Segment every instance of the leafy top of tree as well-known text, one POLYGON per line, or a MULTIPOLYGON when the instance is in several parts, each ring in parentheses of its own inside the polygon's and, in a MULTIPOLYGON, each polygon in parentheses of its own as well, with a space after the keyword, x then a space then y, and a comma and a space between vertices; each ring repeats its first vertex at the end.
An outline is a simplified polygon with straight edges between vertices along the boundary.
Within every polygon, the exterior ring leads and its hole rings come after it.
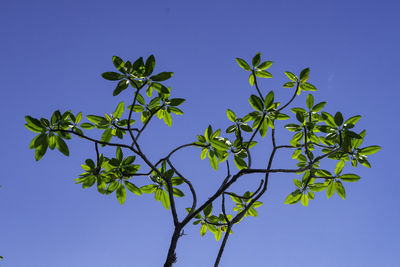
POLYGON ((69 157, 69 148, 66 142, 75 135, 94 144, 94 157, 86 159, 82 165, 83 172, 74 180, 84 188, 89 188, 95 185, 99 194, 110 195, 114 193, 119 203, 124 204, 128 192, 138 196, 145 194, 153 194, 155 199, 171 212, 174 228, 169 249, 164 266, 171 266, 176 260, 175 248, 184 228, 190 222, 198 226, 202 237, 208 231, 214 234, 217 241, 222 238, 221 246, 215 261, 215 267, 219 264, 226 243, 234 225, 243 221, 247 217, 257 217, 258 213, 257 209, 263 204, 260 200, 267 190, 268 181, 271 173, 292 173, 298 177, 293 180, 294 188, 283 203, 288 204, 300 203, 306 207, 316 192, 326 191, 328 199, 336 192, 342 199, 346 198, 345 183, 358 181, 360 177, 356 174, 343 172, 346 163, 354 167, 361 165, 371 168, 367 157, 379 151, 380 146, 362 146, 366 131, 356 131, 355 126, 362 116, 358 115, 345 119, 341 112, 330 114, 324 110, 326 102, 316 102, 312 94, 306 96, 305 107, 292 107, 288 113, 289 106, 300 93, 318 90, 309 82, 310 68, 305 68, 297 75, 289 71, 284 72, 289 80, 282 85, 293 92, 293 96, 284 104, 276 100, 274 91, 264 92, 259 88, 259 79, 272 78, 272 74, 268 71, 273 62, 261 60, 261 53, 257 53, 249 63, 240 58, 236 58, 237 64, 247 72, 250 86, 255 88, 255 92, 248 99, 251 109, 248 114, 240 115, 229 109, 225 112, 231 125, 223 131, 210 125, 190 143, 178 146, 154 163, 150 161, 140 145, 140 137, 154 118, 161 120, 171 128, 174 116, 183 114, 181 107, 186 99, 171 96, 172 89, 165 84, 173 75, 172 71, 153 74, 155 67, 155 58, 152 54, 145 60, 141 57, 133 62, 123 60, 115 55, 112 59, 116 71, 103 73, 102 77, 107 80, 117 82, 113 92, 113 97, 123 93, 132 98, 128 105, 121 101, 113 112, 103 115, 86 115, 86 120, 81 112, 77 113, 56 110, 49 118, 34 118, 26 115, 26 128, 37 134, 32 140, 28 148, 34 149, 36 161, 40 160, 48 151, 56 148, 63 154, 69 157), (198 149, 202 160, 208 158, 212 168, 216 171, 223 165, 226 169, 226 174, 219 188, 202 203, 198 203, 196 190, 188 177, 183 176, 181 171, 176 168, 171 159, 172 155, 188 147, 198 149), (253 148, 269 134, 272 141, 269 160, 261 167, 253 167, 251 153, 253 148), (244 183, 244 191, 231 192, 231 186, 240 180, 243 176, 254 173, 263 174, 258 187, 250 190, 244 183), (271 168, 277 150, 290 151, 288 156, 298 161, 295 168, 279 169, 271 168), (275 141, 276 127, 293 116, 295 121, 282 126, 294 134, 287 144, 281 145, 275 141), (189 193, 193 203, 179 217, 175 202, 180 198, 185 197, 184 185, 189 193), (333 160, 336 164, 334 170, 330 171, 321 167, 322 160, 333 160), (100 150, 105 146, 116 147, 115 155, 103 155, 100 150), (90 137, 88 132, 95 129, 102 132, 100 140, 90 137), (137 176, 145 176, 149 178, 147 183, 138 185, 137 176), (214 207, 217 199, 221 200, 221 206, 218 210, 214 207), (231 171, 232 161, 237 169, 231 171), (232 211, 228 212, 227 205, 232 206, 232 211))

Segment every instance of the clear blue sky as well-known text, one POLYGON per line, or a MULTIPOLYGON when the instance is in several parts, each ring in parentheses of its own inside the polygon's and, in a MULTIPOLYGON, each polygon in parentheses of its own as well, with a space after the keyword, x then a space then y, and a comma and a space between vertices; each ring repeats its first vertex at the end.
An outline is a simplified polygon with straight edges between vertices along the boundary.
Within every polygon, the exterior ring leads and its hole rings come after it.
MULTIPOLYGON (((362 178, 359 182, 348 184, 346 201, 336 195, 327 201, 325 193, 318 194, 308 207, 283 205, 284 199, 293 190, 292 175, 273 175, 258 218, 250 218, 235 227, 220 266, 305 266, 309 267, 398 266, 399 239, 399 197, 400 177, 398 173, 399 90, 400 34, 399 5, 397 1, 184 1, 15 1, 2 2, 0 13, 0 86, 2 123, 1 134, 2 145, 0 189, 0 254, 5 257, 0 266, 21 267, 89 267, 161 266, 165 258, 172 231, 170 214, 149 195, 139 197, 129 194, 125 205, 121 206, 113 195, 105 197, 93 189, 84 190, 72 180, 81 173, 80 165, 86 158, 95 156, 92 145, 76 139, 69 142, 71 153, 69 159, 57 152, 48 153, 38 164, 28 146, 34 135, 23 126, 25 115, 49 117, 56 108, 95 115, 113 111, 117 103, 127 98, 127 92, 112 98, 113 83, 101 79, 100 74, 113 68, 111 58, 114 54, 131 60, 155 54, 158 71, 173 71, 176 75, 167 83, 173 87, 175 96, 188 99, 183 106, 186 115, 174 118, 173 127, 169 128, 156 119, 142 140, 143 149, 155 160, 179 144, 190 142, 210 124, 217 128, 225 128, 228 124, 224 110, 230 108, 242 114, 250 110, 247 98, 253 91, 248 85, 246 73, 237 66, 234 57, 250 58, 260 50, 265 59, 274 61, 271 71, 275 78, 261 83, 264 90, 274 89, 278 98, 285 102, 292 92, 280 86, 287 80, 282 71, 298 72, 305 67, 311 67, 311 82, 320 89, 314 95, 317 101, 327 101, 327 110, 332 113, 341 110, 345 117, 362 114, 357 130, 367 129, 366 145, 382 145, 382 150, 370 158, 373 169, 361 167, 356 171, 362 178)), ((200 238, 198 226, 189 225, 178 245, 178 266, 211 267, 220 245, 210 233, 200 238)), ((225 174, 223 169, 216 174, 205 161, 201 161, 197 149, 178 154, 173 160, 193 182, 198 189, 200 199, 204 200, 214 191, 225 174)), ((255 156, 257 165, 262 167, 269 151, 269 142, 265 142, 255 156)), ((274 166, 293 168, 296 162, 282 152, 274 166)), ((253 189, 259 177, 251 176, 236 188, 253 189)), ((285 129, 279 129, 278 142, 284 144, 288 137, 285 129)), ((294 101, 296 106, 305 106, 305 94, 294 101)), ((183 200, 177 207, 182 211, 189 204, 183 200)))

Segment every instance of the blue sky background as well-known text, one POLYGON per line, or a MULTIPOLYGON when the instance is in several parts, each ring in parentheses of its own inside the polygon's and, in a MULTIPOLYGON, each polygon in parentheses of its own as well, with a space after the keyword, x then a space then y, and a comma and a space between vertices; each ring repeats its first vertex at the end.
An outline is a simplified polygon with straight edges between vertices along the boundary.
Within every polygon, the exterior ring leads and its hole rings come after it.
MULTIPOLYGON (((362 114, 357 130, 368 129, 364 145, 381 145, 383 150, 369 158, 373 169, 359 167, 356 171, 362 178, 359 182, 346 185, 347 198, 344 202, 337 194, 327 201, 325 192, 318 194, 308 207, 284 205, 285 197, 294 190, 293 175, 276 174, 271 177, 268 193, 263 196, 258 218, 250 218, 235 227, 220 266, 319 266, 334 267, 357 266, 397 266, 400 235, 398 226, 400 217, 398 192, 400 184, 398 172, 399 90, 398 81, 400 56, 399 5, 397 1, 158 1, 15 1, 3 2, 0 9, 0 86, 2 125, 2 171, 0 181, 0 254, 5 257, 0 266, 21 267, 160 266, 164 262, 172 231, 172 221, 168 212, 149 195, 138 197, 130 193, 123 207, 117 201, 115 195, 102 196, 94 188, 84 190, 72 180, 81 173, 80 163, 95 155, 92 145, 76 138, 69 142, 71 154, 69 159, 57 152, 48 153, 38 164, 34 159, 34 151, 27 148, 34 135, 24 127, 24 116, 48 117, 57 109, 101 115, 112 112, 120 101, 130 101, 128 91, 112 98, 114 84, 101 78, 100 73, 114 69, 110 58, 115 54, 126 60, 154 54, 157 62, 156 71, 172 71, 176 74, 167 84, 172 86, 174 96, 188 99, 183 106, 184 116, 174 117, 172 129, 156 119, 142 138, 142 148, 155 161, 177 145, 193 141, 210 123, 216 128, 224 128, 229 124, 224 111, 229 107, 242 116, 251 110, 247 97, 253 92, 247 81, 247 74, 238 67, 234 57, 249 59, 260 50, 264 59, 275 61, 271 69, 275 79, 262 81, 264 93, 274 88, 277 98, 286 103, 293 92, 280 86, 288 80, 282 73, 287 70, 298 73, 304 67, 311 67, 310 81, 320 89, 313 94, 317 101, 327 101, 326 110, 332 113, 341 110, 345 117, 362 114)), ((178 266, 212 266, 220 244, 210 233, 200 238, 198 226, 189 225, 178 245, 178 266)), ((206 161, 200 161, 200 151, 194 149, 181 152, 173 160, 192 181, 198 189, 199 198, 204 201, 218 186, 225 174, 224 167, 216 174, 206 161)), ((266 139, 254 155, 256 166, 263 167, 271 147, 266 139)), ((248 176, 235 187, 241 192, 255 188, 260 176, 248 176)), ((293 168, 297 162, 281 151, 273 166, 293 168)), ((277 131, 278 143, 287 143, 289 136, 284 128, 277 131)), ((293 102, 295 106, 305 106, 305 93, 293 102)), ((177 204, 182 215, 189 203, 183 200, 177 204)), ((137 184, 146 184, 146 178, 138 178, 137 184)), ((115 150, 104 150, 110 157, 115 150)))

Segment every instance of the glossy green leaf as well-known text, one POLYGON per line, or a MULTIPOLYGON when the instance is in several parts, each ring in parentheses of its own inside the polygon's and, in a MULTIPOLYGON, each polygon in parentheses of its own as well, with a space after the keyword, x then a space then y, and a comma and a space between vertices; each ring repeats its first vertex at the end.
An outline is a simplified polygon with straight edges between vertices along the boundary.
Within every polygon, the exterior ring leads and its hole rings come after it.
POLYGON ((335 192, 335 182, 333 181, 331 181, 327 188, 327 195, 328 199, 333 196, 333 195, 335 192))
POLYGON ((375 146, 370 146, 363 148, 359 151, 360 154, 365 155, 369 155, 373 154, 377 152, 382 148, 379 146, 373 145, 375 146))
POLYGON ((339 177, 342 181, 347 182, 358 182, 356 181, 360 180, 360 177, 358 175, 354 174, 344 174, 339 177))
POLYGON ((336 125, 341 126, 343 122, 343 117, 341 113, 342 112, 337 112, 334 117, 334 122, 335 120, 336 125))
POLYGON ((340 173, 341 173, 344 166, 345 166, 345 162, 344 160, 340 160, 336 165, 335 169, 335 173, 336 175, 340 175, 340 173))
POLYGON ((287 77, 294 82, 297 82, 298 80, 297 76, 292 73, 288 71, 286 71, 284 72, 287 77))
POLYGON ((284 86, 282 87, 287 88, 291 88, 295 86, 296 84, 296 82, 288 82, 282 85, 284 86))
POLYGON ((259 111, 263 111, 264 109, 264 105, 262 100, 257 96, 253 94, 252 94, 249 99, 249 102, 253 108, 259 111))
POLYGON ((147 185, 140 187, 141 192, 149 194, 154 192, 155 190, 156 192, 157 186, 153 184, 148 184, 150 185, 147 185))
POLYGON ((228 109, 227 108, 226 114, 227 112, 227 116, 230 121, 235 122, 237 118, 235 114, 232 110, 228 109))
POLYGON ((253 86, 255 82, 255 78, 253 74, 251 73, 249 76, 249 83, 252 87, 253 86))
POLYGON ((264 102, 265 109, 269 109, 273 103, 274 101, 274 92, 271 90, 266 96, 264 102))
POLYGON ((93 129, 95 126, 93 124, 89 123, 83 123, 79 125, 81 126, 79 127, 82 127, 84 129, 93 129))
POLYGON ((309 199, 307 195, 306 194, 302 194, 301 198, 301 202, 303 206, 307 207, 309 203, 309 199))
POLYGON ((303 83, 307 81, 309 77, 310 69, 308 68, 306 68, 302 70, 300 74, 300 82, 303 83))
POLYGON ((263 78, 272 78, 273 76, 270 72, 263 70, 259 70, 261 71, 255 71, 255 75, 258 77, 263 78))
POLYGON ((205 217, 209 217, 211 214, 213 207, 211 202, 210 204, 205 207, 203 211, 203 212, 205 216, 205 217))
POLYGON ((104 79, 112 81, 115 81, 123 79, 125 76, 115 72, 106 72, 101 75, 104 79))
MULTIPOLYGON (((109 143, 111 141, 112 135, 112 130, 111 128, 107 128, 103 133, 101 137, 101 141, 105 143, 109 143)), ((102 146, 104 146, 103 144, 102 146)))
POLYGON ((208 154, 208 155, 210 162, 211 165, 214 170, 217 171, 218 167, 218 160, 214 152, 210 150, 208 154))
POLYGON ((268 121, 266 117, 262 122, 260 127, 259 130, 261 137, 265 137, 267 133, 268 127, 268 121))
POLYGON ((142 195, 142 193, 140 189, 141 188, 139 188, 135 185, 134 184, 129 182, 130 181, 124 181, 124 183, 127 189, 133 193, 137 195, 142 195))
POLYGON ((124 73, 125 72, 124 69, 124 65, 125 65, 122 59, 117 56, 113 56, 112 59, 114 65, 117 69, 118 70, 124 73))
POLYGON ((354 116, 348 119, 344 122, 344 125, 352 124, 354 125, 361 119, 361 115, 357 115, 355 116, 354 116))
POLYGON ((155 65, 155 59, 154 55, 150 55, 147 59, 145 65, 145 72, 144 76, 148 76, 151 75, 154 69, 155 65))
POLYGON ((203 236, 204 236, 207 231, 207 226, 204 224, 202 224, 200 231, 200 235, 203 236))
POLYGON ((163 110, 164 112, 163 119, 167 126, 168 125, 170 128, 172 125, 172 119, 171 114, 164 110, 163 110))
POLYGON ((172 77, 174 73, 172 72, 162 72, 158 74, 150 77, 150 80, 160 82, 158 81, 163 81, 167 80, 172 77))
POLYGON ((249 65, 248 65, 246 61, 240 58, 236 58, 236 60, 239 66, 245 70, 248 71, 252 70, 251 69, 249 65))
POLYGON ((124 111, 124 102, 120 102, 117 107, 114 113, 113 112, 113 117, 119 119, 122 115, 124 111))
POLYGON ((309 110, 311 110, 313 106, 314 102, 314 98, 310 93, 307 97, 306 103, 309 110))
POLYGON ((253 67, 257 66, 260 62, 261 57, 261 53, 259 52, 253 57, 252 62, 253 67))
POLYGON ((162 204, 166 210, 169 210, 170 206, 170 200, 167 192, 163 190, 160 190, 160 200, 162 204))
POLYGON ((59 151, 66 156, 69 156, 69 150, 67 145, 62 138, 56 135, 55 136, 56 142, 56 146, 59 151))
POLYGON ((272 61, 266 61, 264 62, 263 62, 257 66, 257 69, 262 70, 264 70, 270 68, 273 63, 272 61))
POLYGON ((318 112, 323 109, 326 103, 327 102, 321 102, 317 104, 312 108, 312 110, 310 111, 314 112, 318 112))
POLYGON ((335 185, 336 191, 338 194, 342 199, 345 199, 346 195, 345 189, 340 181, 336 181, 335 185))
POLYGON ((116 192, 116 195, 118 200, 121 205, 123 205, 126 199, 126 190, 123 184, 119 184, 118 188, 116 192))
POLYGON ((234 162, 236 166, 239 170, 244 169, 248 168, 247 167, 247 165, 245 161, 246 160, 244 160, 238 156, 234 156, 234 162))
POLYGON ((186 100, 182 98, 174 98, 169 100, 171 106, 178 106, 185 102, 186 100))

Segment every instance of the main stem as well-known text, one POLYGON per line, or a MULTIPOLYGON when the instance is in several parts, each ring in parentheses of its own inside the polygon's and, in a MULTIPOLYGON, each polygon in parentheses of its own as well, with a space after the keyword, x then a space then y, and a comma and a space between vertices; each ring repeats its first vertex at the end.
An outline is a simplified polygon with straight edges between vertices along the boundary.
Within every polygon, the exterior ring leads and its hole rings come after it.
POLYGON ((179 224, 175 226, 175 229, 171 239, 170 247, 169 248, 167 257, 164 267, 171 267, 176 261, 177 260, 175 251, 177 244, 179 237, 180 239, 181 225, 179 224))

